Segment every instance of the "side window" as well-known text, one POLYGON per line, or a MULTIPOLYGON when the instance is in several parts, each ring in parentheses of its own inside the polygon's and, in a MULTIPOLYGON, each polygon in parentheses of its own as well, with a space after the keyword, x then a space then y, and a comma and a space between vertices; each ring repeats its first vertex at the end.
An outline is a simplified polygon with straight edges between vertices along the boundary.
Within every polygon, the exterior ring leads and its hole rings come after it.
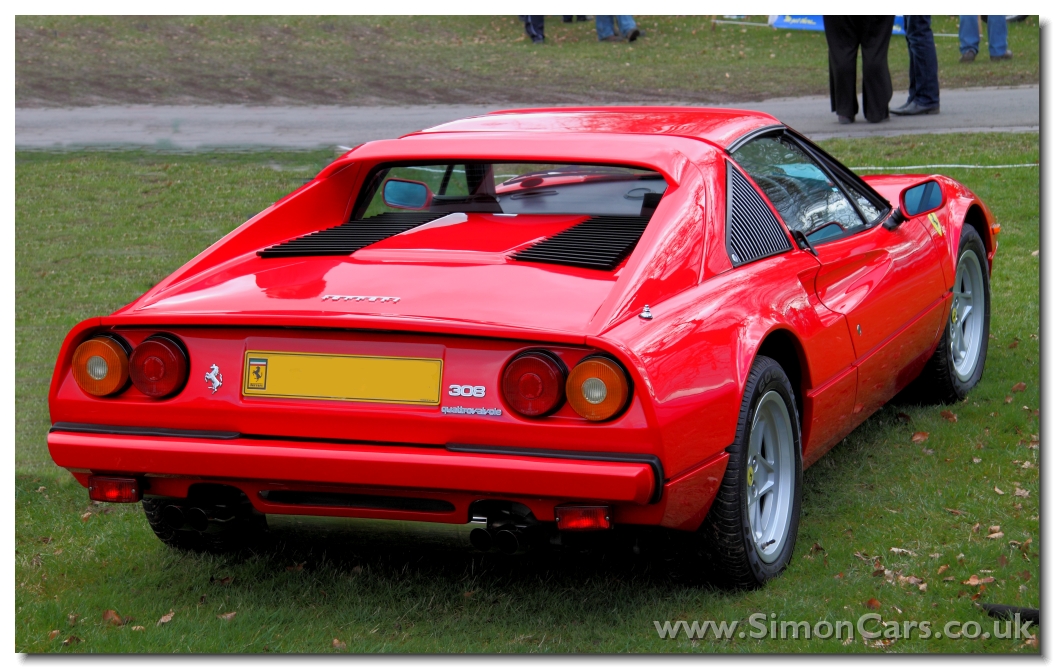
MULTIPOLYGON (((733 157, 766 194, 789 228, 799 230, 815 242, 842 236, 862 228, 865 224, 847 197, 835 183, 831 182, 813 159, 795 144, 780 137, 762 137, 746 144, 734 152, 733 157)), ((879 213, 861 193, 853 193, 869 216, 872 210, 876 219, 879 213)))

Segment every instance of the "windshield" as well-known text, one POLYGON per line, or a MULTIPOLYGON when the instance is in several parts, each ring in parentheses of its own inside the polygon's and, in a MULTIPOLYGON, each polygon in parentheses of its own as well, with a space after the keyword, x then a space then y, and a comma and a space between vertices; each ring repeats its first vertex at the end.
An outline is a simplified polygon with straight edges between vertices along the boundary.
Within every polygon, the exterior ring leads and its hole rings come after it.
POLYGON ((386 212, 413 210, 444 213, 561 214, 635 216, 649 215, 668 186, 661 175, 651 170, 622 166, 576 164, 503 163, 466 162, 449 164, 401 165, 382 168, 374 175, 367 191, 368 201, 360 216, 367 217, 386 212))

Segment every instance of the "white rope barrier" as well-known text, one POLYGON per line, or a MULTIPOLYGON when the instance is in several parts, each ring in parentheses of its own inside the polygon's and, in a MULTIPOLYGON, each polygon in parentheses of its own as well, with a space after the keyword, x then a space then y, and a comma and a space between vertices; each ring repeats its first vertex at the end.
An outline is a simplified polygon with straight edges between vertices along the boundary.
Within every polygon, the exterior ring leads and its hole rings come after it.
POLYGON ((950 168, 963 169, 1000 169, 1017 168, 1038 167, 1040 163, 1035 163, 1008 164, 1000 165, 981 165, 947 164, 915 165, 905 166, 867 166, 855 167, 849 168, 855 171, 898 171, 911 170, 946 169, 950 168))

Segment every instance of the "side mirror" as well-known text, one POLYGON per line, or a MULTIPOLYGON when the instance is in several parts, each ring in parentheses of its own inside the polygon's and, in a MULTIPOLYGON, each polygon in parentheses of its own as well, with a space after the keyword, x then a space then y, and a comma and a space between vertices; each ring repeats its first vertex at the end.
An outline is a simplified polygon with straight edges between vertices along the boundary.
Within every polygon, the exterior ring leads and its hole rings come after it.
POLYGON ((386 182, 383 189, 383 200, 387 206, 398 209, 417 210, 425 209, 430 205, 432 198, 432 193, 427 185, 421 182, 393 178, 386 182))
POLYGON ((887 229, 893 230, 907 219, 933 211, 943 206, 943 193, 939 184, 935 181, 931 180, 904 190, 900 195, 900 207, 894 210, 884 224, 887 229))

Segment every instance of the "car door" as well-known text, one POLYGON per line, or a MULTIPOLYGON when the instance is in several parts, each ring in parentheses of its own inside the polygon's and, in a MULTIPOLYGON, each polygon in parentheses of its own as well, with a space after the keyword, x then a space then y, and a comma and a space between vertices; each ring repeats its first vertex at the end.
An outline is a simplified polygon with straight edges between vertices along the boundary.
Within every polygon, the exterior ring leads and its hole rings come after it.
POLYGON ((801 245, 812 246, 821 264, 815 283, 816 296, 824 305, 846 317, 852 337, 858 371, 857 401, 854 410, 860 422, 891 398, 911 380, 936 337, 942 319, 943 277, 937 253, 920 219, 910 219, 892 231, 879 224, 889 210, 889 205, 832 159, 788 133, 782 131, 758 137, 736 149, 733 156, 763 190, 801 245))

